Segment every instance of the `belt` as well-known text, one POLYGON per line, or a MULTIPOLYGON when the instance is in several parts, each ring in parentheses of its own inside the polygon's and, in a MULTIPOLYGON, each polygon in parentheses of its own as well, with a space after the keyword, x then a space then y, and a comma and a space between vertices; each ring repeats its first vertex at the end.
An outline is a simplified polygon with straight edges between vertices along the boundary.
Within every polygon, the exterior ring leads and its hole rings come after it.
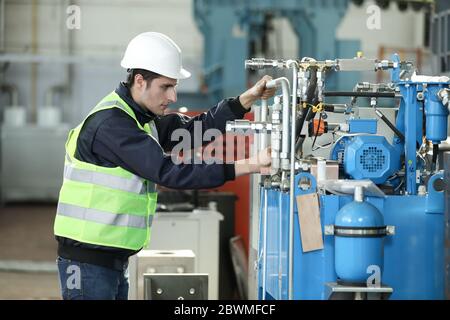
POLYGON ((85 263, 92 264, 100 266, 118 271, 125 271, 128 266, 128 261, 129 255, 124 256, 104 251, 100 249, 89 249, 87 248, 70 246, 59 243, 58 248, 58 255, 63 258, 80 262, 85 263))

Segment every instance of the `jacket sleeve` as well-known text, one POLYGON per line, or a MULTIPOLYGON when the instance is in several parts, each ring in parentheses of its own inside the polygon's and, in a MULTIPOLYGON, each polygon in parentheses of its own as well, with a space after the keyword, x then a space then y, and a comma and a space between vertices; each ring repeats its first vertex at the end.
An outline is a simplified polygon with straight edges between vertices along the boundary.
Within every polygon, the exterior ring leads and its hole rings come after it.
POLYGON ((124 113, 118 110, 115 116, 104 120, 96 132, 92 146, 92 152, 98 156, 139 176, 166 187, 176 189, 198 189, 218 187, 227 181, 235 179, 234 165, 230 164, 175 164, 171 156, 165 154, 160 144, 153 138, 138 128, 134 120, 124 113))
POLYGON ((217 129, 223 134, 225 131, 226 122, 231 120, 242 119, 249 110, 246 110, 239 101, 239 97, 222 100, 216 105, 207 111, 200 114, 194 117, 189 117, 185 115, 177 113, 172 113, 156 119, 155 123, 160 137, 159 141, 164 150, 168 153, 179 141, 172 135, 176 129, 186 129, 190 134, 192 148, 196 148, 209 143, 210 141, 203 141, 203 134, 209 129, 217 129))

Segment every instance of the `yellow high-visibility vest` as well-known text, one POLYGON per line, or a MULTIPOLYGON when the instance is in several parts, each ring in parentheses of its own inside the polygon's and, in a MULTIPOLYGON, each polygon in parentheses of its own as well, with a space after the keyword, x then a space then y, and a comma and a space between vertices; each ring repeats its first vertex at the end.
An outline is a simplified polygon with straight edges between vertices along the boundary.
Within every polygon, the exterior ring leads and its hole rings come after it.
POLYGON ((54 227, 55 235, 76 240, 80 242, 105 246, 136 250, 146 246, 150 237, 150 230, 157 202, 157 194, 155 190, 155 184, 132 173, 121 167, 112 168, 99 166, 76 159, 75 154, 78 138, 84 123, 89 116, 99 111, 112 108, 118 108, 123 111, 136 121, 136 125, 158 142, 157 130, 153 121, 141 127, 131 107, 113 91, 101 101, 78 126, 70 131, 66 144, 66 152, 63 184, 60 192, 54 227))

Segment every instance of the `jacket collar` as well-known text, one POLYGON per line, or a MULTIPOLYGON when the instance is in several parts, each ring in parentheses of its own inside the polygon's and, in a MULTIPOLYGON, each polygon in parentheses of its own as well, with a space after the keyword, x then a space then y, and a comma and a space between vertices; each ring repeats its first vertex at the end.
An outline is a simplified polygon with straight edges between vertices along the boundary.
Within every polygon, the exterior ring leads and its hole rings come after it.
POLYGON ((125 83, 121 82, 115 91, 133 110, 134 111, 138 121, 143 125, 156 118, 155 114, 149 111, 145 110, 134 101, 132 97, 129 89, 125 83))

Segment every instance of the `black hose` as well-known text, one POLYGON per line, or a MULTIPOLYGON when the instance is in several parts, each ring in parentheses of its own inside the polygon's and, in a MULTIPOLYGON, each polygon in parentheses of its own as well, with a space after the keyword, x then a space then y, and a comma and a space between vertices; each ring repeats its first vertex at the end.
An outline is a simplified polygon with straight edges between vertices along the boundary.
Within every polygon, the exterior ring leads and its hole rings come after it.
POLYGON ((375 108, 375 112, 380 119, 384 122, 385 122, 388 127, 398 136, 402 143, 403 142, 405 141, 405 137, 402 133, 402 132, 397 129, 394 125, 380 110, 376 109, 375 108))
POLYGON ((300 136, 303 124, 302 121, 305 120, 301 118, 303 118, 302 114, 298 114, 296 118, 296 128, 295 137, 296 137, 300 136))
POLYGON ((296 128, 300 128, 299 130, 299 134, 296 138, 296 142, 295 151, 296 154, 302 149, 303 143, 305 139, 305 136, 301 134, 302 129, 306 119, 310 117, 311 114, 316 114, 313 112, 311 107, 308 107, 305 112, 301 115, 301 119, 299 121, 300 123, 298 127, 296 128))
POLYGON ((305 121, 309 121, 311 117, 311 113, 313 113, 312 118, 316 115, 312 111, 310 105, 314 105, 318 102, 317 93, 317 74, 312 70, 311 76, 310 80, 309 85, 306 91, 306 101, 308 105, 306 109, 302 109, 299 116, 296 120, 296 134, 295 138, 296 140, 295 151, 296 155, 302 148, 303 142, 306 137, 301 135, 301 134, 305 121))
POLYGON ((297 155, 300 149, 301 151, 303 144, 303 143, 306 137, 304 135, 300 135, 302 136, 299 136, 296 142, 295 148, 295 152, 297 155))
POLYGON ((338 97, 368 97, 387 98, 394 98, 396 97, 395 93, 381 92, 339 92, 330 91, 322 93, 324 96, 333 97, 331 96, 338 97))
POLYGON ((437 159, 439 151, 439 144, 433 144, 433 148, 432 163, 434 166, 436 170, 437 168, 437 159))
POLYGON ((335 109, 334 105, 330 104, 323 104, 324 110, 326 112, 334 112, 335 109))
POLYGON ((312 150, 314 147, 315 143, 318 136, 318 134, 322 118, 322 113, 319 114, 318 128, 315 133, 315 138, 314 136, 313 142, 311 148, 312 150))

